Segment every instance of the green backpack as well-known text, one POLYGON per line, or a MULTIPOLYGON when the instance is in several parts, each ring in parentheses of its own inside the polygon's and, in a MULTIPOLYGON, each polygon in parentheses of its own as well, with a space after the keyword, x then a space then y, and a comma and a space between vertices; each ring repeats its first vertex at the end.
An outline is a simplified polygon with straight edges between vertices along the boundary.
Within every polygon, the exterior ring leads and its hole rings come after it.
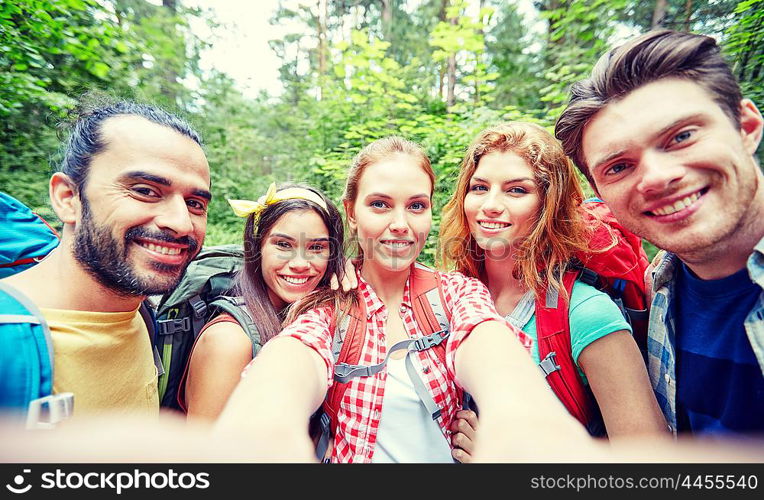
POLYGON ((177 287, 161 297, 157 307, 157 329, 155 337, 155 344, 161 360, 164 373, 159 376, 159 397, 161 406, 181 410, 177 399, 179 387, 189 360, 192 348, 202 328, 208 321, 221 312, 227 312, 237 320, 251 340, 253 358, 261 348, 260 335, 241 297, 229 296, 234 284, 234 278, 243 265, 244 255, 242 245, 224 245, 215 247, 204 248, 190 264, 177 287))

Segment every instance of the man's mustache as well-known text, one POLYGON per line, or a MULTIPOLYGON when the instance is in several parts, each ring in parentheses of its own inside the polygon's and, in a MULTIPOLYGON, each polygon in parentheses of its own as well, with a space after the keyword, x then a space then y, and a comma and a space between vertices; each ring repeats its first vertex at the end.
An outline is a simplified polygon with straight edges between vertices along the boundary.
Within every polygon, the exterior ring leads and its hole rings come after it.
POLYGON ((149 230, 143 227, 134 227, 125 232, 125 242, 129 242, 139 238, 148 239, 181 245, 188 246, 189 253, 193 255, 199 246, 197 241, 195 238, 188 236, 177 238, 166 232, 149 230))

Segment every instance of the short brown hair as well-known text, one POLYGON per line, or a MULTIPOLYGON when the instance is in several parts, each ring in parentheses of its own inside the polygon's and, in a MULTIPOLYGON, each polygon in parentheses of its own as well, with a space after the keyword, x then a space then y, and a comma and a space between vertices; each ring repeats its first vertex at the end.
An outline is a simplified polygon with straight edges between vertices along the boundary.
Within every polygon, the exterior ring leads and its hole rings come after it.
POLYGON ((740 105, 742 94, 739 85, 730 68, 720 54, 720 49, 713 38, 707 36, 666 30, 655 30, 637 37, 603 55, 592 70, 591 77, 572 84, 569 103, 556 122, 555 135, 561 142, 565 152, 593 185, 593 181, 582 152, 582 139, 584 129, 593 116, 611 102, 622 98, 637 88, 660 79, 672 77, 686 79, 703 87, 738 128, 740 124, 740 105))

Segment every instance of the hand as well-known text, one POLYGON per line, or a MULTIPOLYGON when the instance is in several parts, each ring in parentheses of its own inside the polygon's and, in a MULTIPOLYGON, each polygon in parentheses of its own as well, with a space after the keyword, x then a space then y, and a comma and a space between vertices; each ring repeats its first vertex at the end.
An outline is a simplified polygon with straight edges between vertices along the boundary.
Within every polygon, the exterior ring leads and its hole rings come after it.
MULTIPOLYGON (((347 292, 358 287, 358 283, 356 273, 356 269, 352 259, 348 258, 345 262, 345 268, 344 275, 341 282, 342 290, 343 292, 347 292)), ((336 274, 330 278, 330 288, 333 290, 338 290, 340 285, 336 274)))
POLYGON ((462 463, 468 463, 472 461, 472 456, 474 448, 475 437, 478 425, 478 418, 476 413, 471 410, 461 410, 456 413, 456 417, 451 424, 452 435, 451 440, 454 447, 452 450, 452 455, 454 459, 462 463))
POLYGON ((662 260, 666 252, 663 250, 659 250, 654 257, 645 271, 644 278, 648 305, 652 304, 652 299, 654 298, 653 285, 653 272, 658 263, 662 260))

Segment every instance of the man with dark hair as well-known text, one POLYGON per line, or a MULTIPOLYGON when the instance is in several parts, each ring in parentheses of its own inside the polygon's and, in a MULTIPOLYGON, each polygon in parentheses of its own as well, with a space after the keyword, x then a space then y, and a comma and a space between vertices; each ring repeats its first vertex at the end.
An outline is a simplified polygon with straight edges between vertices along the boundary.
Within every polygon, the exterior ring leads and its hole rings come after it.
POLYGON ((63 224, 61 244, 36 266, 2 280, 37 305, 50 327, 54 350, 54 393, 74 392, 76 414, 110 410, 152 415, 158 414, 157 371, 146 324, 138 309, 148 295, 164 293, 175 286, 203 243, 210 195, 210 171, 197 133, 184 121, 156 107, 120 101, 80 114, 65 148, 63 164, 50 180, 49 193, 53 208, 63 224))
POLYGON ((714 40, 706 36, 658 30, 638 37, 602 56, 590 77, 572 85, 570 102, 556 123, 556 135, 566 151, 623 225, 668 252, 655 267, 648 347, 648 370, 656 396, 672 431, 712 434, 764 432, 764 176, 754 155, 761 140, 764 118, 751 100, 743 99, 737 82, 714 40))

